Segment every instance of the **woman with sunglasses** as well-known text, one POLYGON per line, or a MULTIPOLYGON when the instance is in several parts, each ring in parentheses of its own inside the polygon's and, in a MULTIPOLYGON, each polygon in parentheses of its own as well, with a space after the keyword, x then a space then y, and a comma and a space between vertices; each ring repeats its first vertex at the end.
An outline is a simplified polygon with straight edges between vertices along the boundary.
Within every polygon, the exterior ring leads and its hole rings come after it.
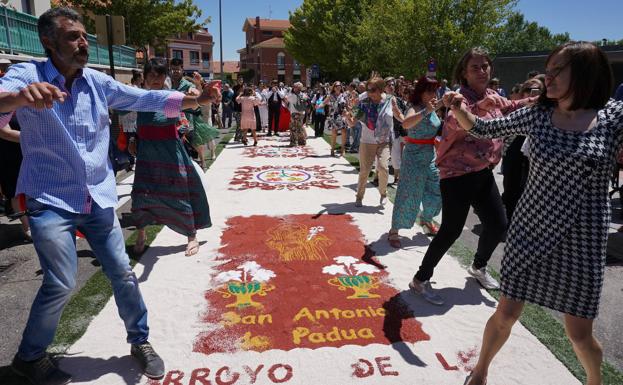
MULTIPOLYGON (((445 302, 431 287, 430 280, 438 263, 462 232, 471 206, 476 210, 483 226, 474 260, 468 271, 485 289, 498 289, 500 284, 486 271, 487 264, 499 242, 503 239, 507 225, 506 215, 492 170, 501 159, 502 140, 481 139, 472 137, 461 128, 451 113, 445 120, 441 142, 437 150, 437 163, 440 173, 440 187, 442 202, 442 220, 439 230, 429 246, 420 266, 409 286, 415 292, 431 303, 440 305, 445 302)), ((492 62, 485 50, 481 48, 474 48, 466 52, 455 69, 455 81, 461 84, 460 91, 468 103, 471 112, 484 119, 491 119, 510 112, 523 105, 523 101, 511 102, 499 95, 488 87, 492 71, 492 62)))
POLYGON ((389 146, 393 129, 393 115, 391 99, 383 91, 385 87, 385 81, 379 77, 374 77, 367 82, 367 94, 360 98, 352 98, 352 110, 346 113, 347 124, 352 128, 358 120, 362 122, 362 132, 360 141, 359 154, 360 168, 355 206, 361 208, 369 173, 376 159, 379 179, 380 206, 384 205, 386 199, 388 176, 389 146))
POLYGON ((453 93, 444 98, 444 103, 450 106, 461 127, 476 137, 493 138, 524 134, 530 138, 530 171, 525 191, 519 202, 509 230, 509 237, 502 262, 500 303, 485 329, 479 361, 466 381, 467 385, 486 385, 489 365, 509 337, 512 327, 521 314, 525 300, 564 313, 565 330, 586 373, 586 385, 601 385, 602 348, 592 334, 593 320, 597 317, 604 275, 610 213, 609 182, 617 152, 623 148, 623 103, 609 99, 613 85, 612 71, 606 55, 594 44, 586 42, 569 42, 555 49, 546 60, 545 93, 539 97, 537 105, 520 110, 506 117, 485 121, 474 116, 468 109, 463 96, 453 93))
POLYGON ((346 125, 342 115, 346 105, 346 101, 341 82, 336 81, 331 88, 330 94, 326 103, 329 109, 327 116, 329 116, 328 122, 331 132, 331 156, 335 156, 335 150, 337 142, 337 137, 340 133, 342 141, 340 148, 341 157, 345 155, 346 133, 346 125))
POLYGON ((314 116, 314 130, 316 138, 323 136, 324 128, 325 127, 327 98, 325 88, 321 86, 311 102, 313 110, 314 116))

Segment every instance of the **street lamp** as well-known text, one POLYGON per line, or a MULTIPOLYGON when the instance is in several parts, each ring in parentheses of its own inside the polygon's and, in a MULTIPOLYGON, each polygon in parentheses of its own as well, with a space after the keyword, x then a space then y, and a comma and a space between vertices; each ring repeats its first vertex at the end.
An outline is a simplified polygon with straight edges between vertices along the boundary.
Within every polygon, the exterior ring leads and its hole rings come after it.
POLYGON ((223 58, 223 52, 222 31, 222 19, 221 4, 221 0, 219 0, 219 26, 220 56, 220 67, 221 81, 224 82, 225 78, 224 79, 223 58))

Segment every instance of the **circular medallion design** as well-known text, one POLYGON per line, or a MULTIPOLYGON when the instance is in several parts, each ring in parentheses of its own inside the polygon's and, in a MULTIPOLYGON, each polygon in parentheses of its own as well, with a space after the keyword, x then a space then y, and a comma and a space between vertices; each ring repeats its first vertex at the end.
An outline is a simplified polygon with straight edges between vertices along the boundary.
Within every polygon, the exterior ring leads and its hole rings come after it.
POLYGON ((261 172, 256 175, 256 179, 260 181, 265 183, 278 184, 296 184, 305 182, 311 179, 312 175, 304 171, 297 170, 284 168, 279 169, 272 169, 261 172))

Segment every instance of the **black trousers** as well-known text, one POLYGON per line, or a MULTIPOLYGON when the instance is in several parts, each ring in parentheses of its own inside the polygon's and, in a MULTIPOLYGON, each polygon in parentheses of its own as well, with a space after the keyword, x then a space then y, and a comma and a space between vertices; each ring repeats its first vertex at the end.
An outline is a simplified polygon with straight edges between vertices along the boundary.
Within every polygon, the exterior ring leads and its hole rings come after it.
POLYGON ((268 133, 274 132, 277 133, 279 128, 280 111, 281 103, 269 103, 268 108, 268 133))
POLYGON ((254 106, 254 112, 256 120, 256 131, 259 132, 262 130, 262 123, 259 108, 258 106, 254 106))
POLYGON ((522 194, 526 184, 529 168, 529 159, 521 152, 521 148, 525 140, 525 136, 518 136, 513 141, 508 148, 502 162, 503 176, 504 174, 502 200, 506 210, 507 219, 510 221, 516 206, 522 194))
POLYGON ((486 266, 493 252, 504 236, 507 226, 507 220, 501 198, 491 170, 487 168, 483 170, 456 177, 442 179, 440 183, 442 202, 442 221, 438 233, 433 239, 414 278, 421 282, 429 280, 433 275, 434 269, 447 251, 461 234, 468 215, 470 206, 473 206, 483 226, 482 233, 479 238, 477 250, 473 263, 474 267, 479 268, 486 266))
POLYGON ((326 117, 325 114, 323 114, 315 113, 314 121, 314 125, 315 137, 322 137, 323 135, 326 117))

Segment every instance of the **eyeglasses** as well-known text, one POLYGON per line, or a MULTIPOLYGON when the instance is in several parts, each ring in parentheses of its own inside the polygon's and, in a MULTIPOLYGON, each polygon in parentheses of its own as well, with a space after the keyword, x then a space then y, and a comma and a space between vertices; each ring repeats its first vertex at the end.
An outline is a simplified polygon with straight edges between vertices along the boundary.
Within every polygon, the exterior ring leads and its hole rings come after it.
POLYGON ((545 75, 546 77, 551 79, 555 78, 566 68, 568 64, 564 64, 564 65, 550 69, 546 69, 545 71, 545 75))

